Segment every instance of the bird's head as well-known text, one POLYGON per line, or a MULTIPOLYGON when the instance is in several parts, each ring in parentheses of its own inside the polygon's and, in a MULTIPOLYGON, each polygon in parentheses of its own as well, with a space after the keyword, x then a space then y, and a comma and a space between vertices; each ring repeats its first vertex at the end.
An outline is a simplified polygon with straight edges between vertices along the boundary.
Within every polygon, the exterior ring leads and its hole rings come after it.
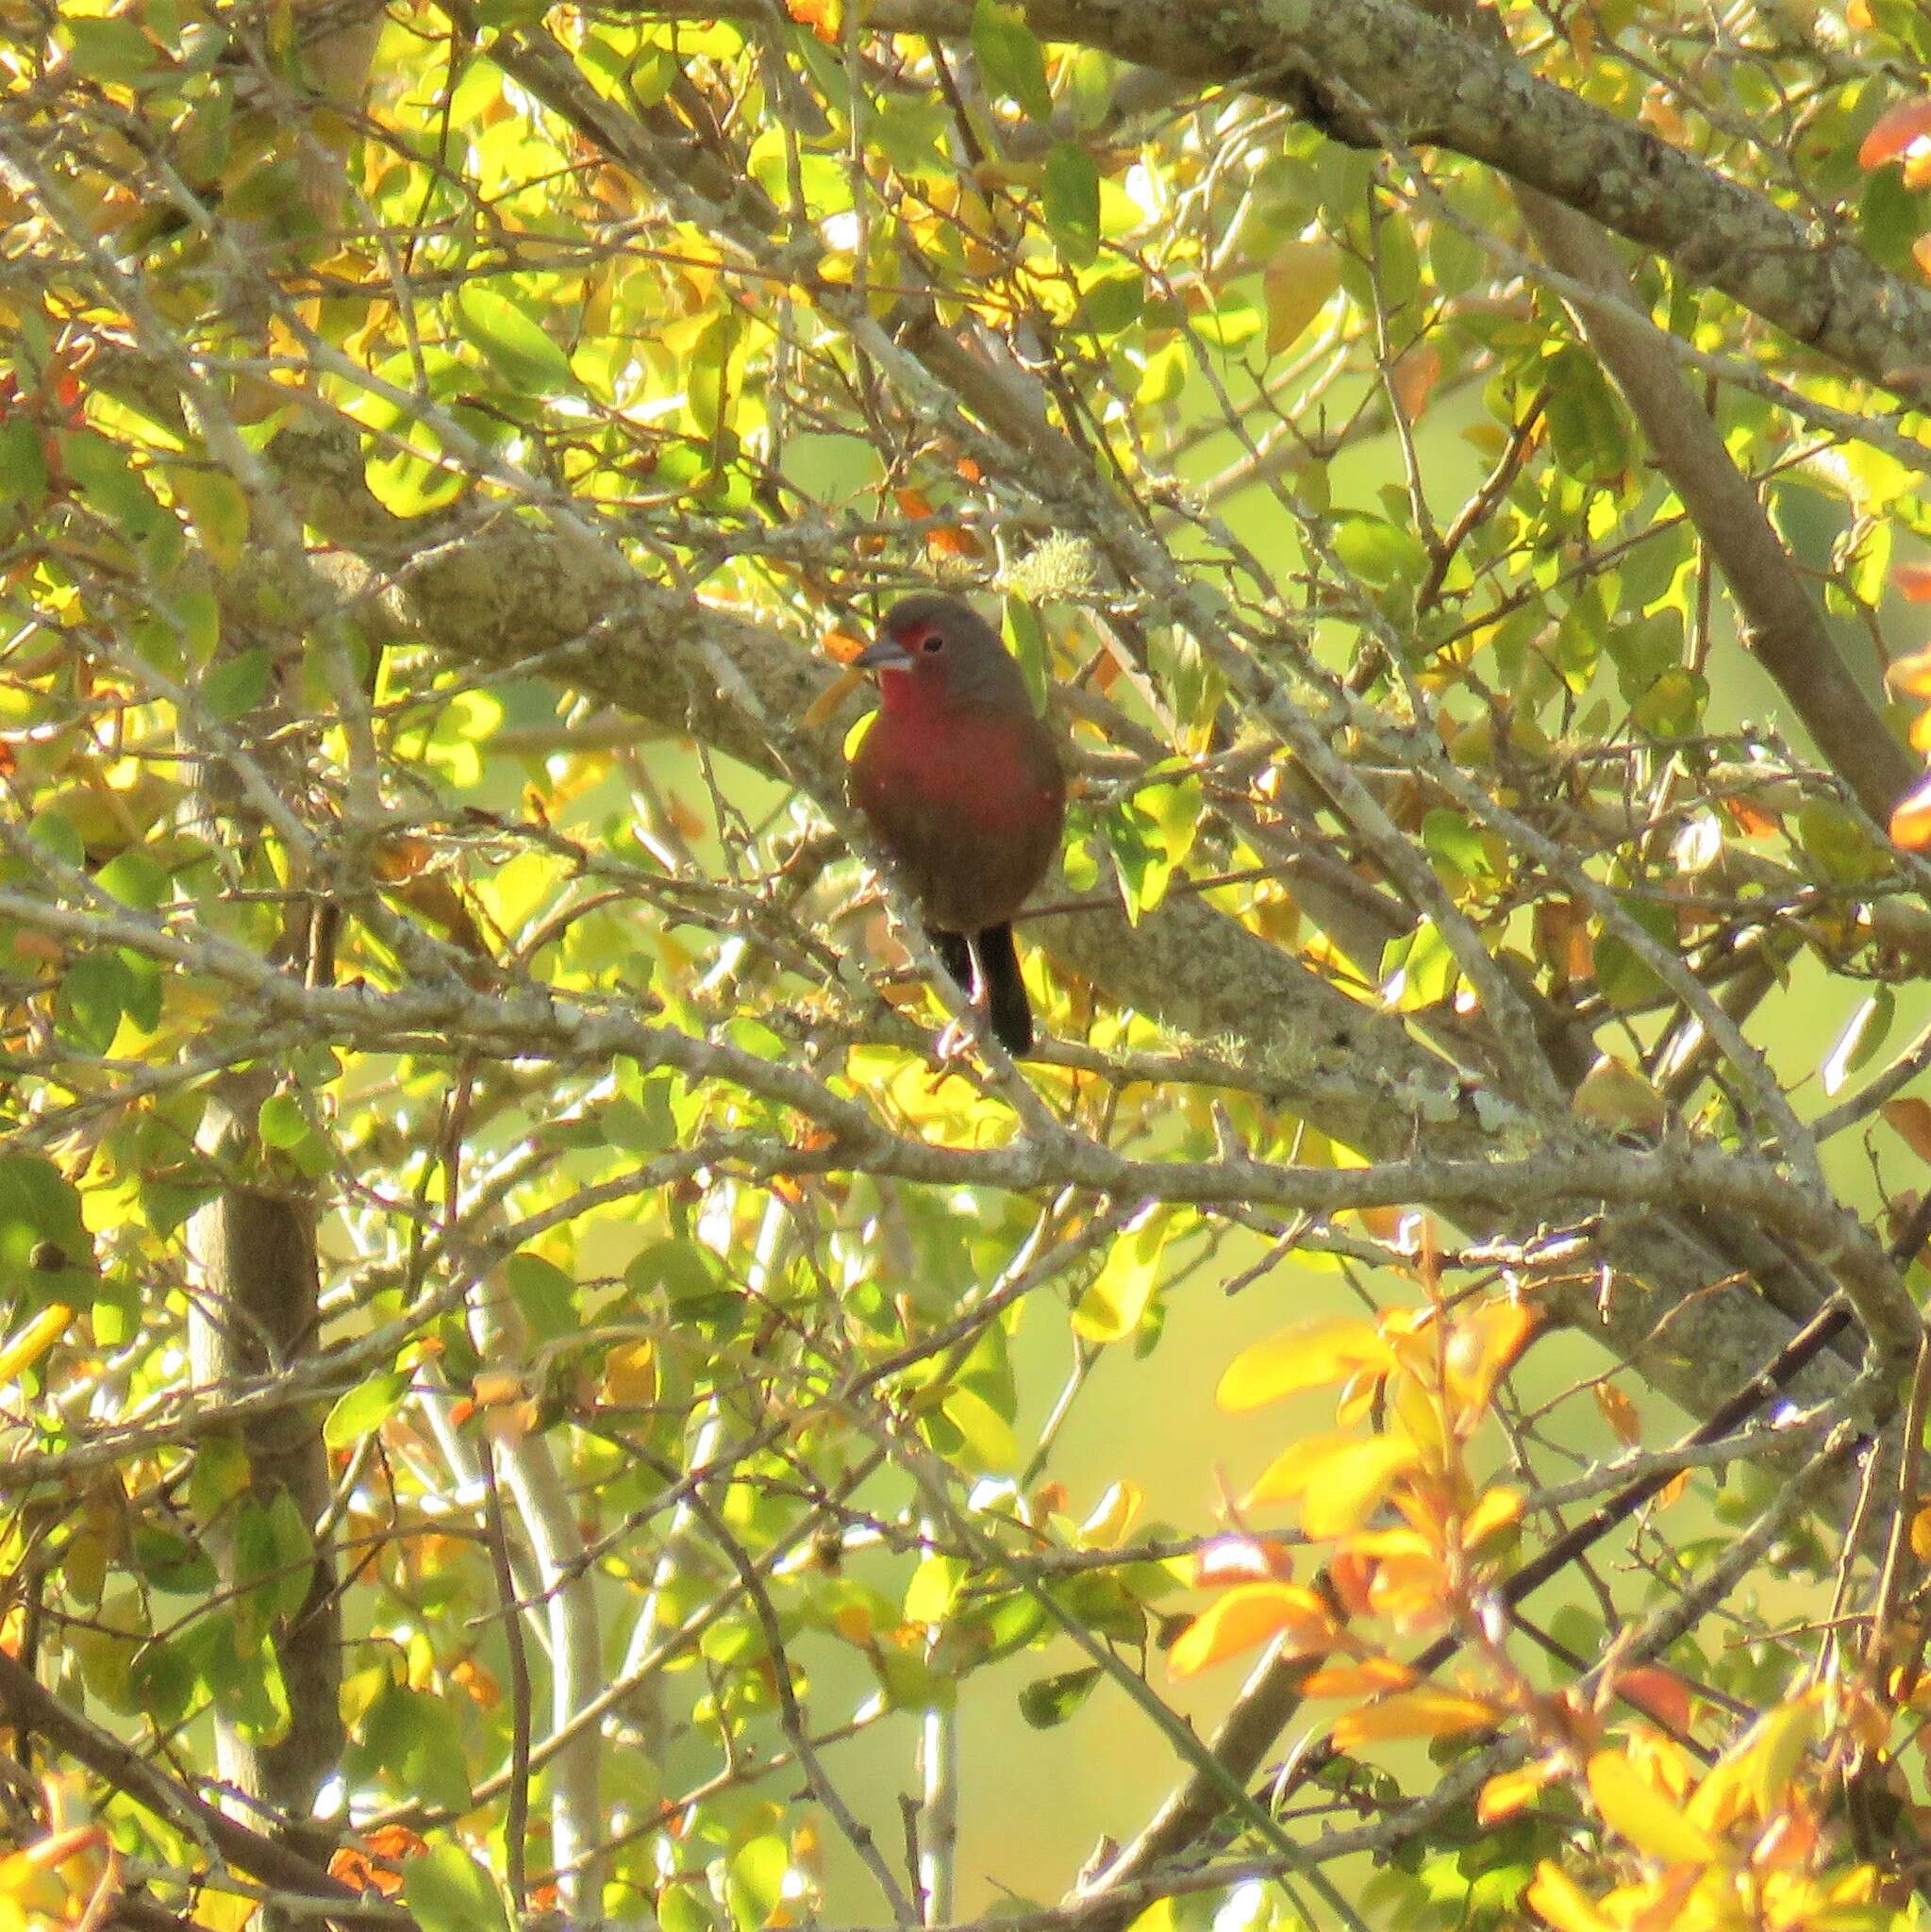
POLYGON ((1031 708, 1020 667, 1005 649, 997 634, 975 611, 955 597, 926 592, 897 603, 885 617, 874 641, 854 660, 857 667, 879 673, 883 707, 889 710, 980 706, 1031 708))

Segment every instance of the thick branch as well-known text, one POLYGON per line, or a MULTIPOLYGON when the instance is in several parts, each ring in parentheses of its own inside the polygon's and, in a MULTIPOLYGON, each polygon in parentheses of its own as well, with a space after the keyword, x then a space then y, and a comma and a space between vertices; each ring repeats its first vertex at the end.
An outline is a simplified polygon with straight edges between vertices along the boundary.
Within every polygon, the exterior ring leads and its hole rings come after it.
MULTIPOLYGON (((1041 36, 1100 47, 1127 60, 1193 80, 1227 83, 1288 101, 1350 139, 1380 144, 1344 103, 1358 99, 1374 120, 1412 143, 1437 145, 1492 167, 1672 260, 1691 281, 1715 288, 1803 342, 1903 398, 1931 399, 1931 294, 1882 271, 1856 249, 1637 126, 1536 77, 1495 50, 1477 45, 1400 0, 1027 0, 1027 19, 1041 36)), ((961 0, 884 0, 866 19, 874 29, 965 35, 973 9, 961 0)))

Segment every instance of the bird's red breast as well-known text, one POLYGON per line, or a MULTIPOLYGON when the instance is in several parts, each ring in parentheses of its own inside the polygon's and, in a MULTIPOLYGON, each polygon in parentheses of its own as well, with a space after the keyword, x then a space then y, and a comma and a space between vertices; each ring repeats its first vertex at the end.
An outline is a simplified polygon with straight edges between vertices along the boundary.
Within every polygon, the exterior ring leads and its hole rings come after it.
POLYGON ((972 933, 1009 920, 1043 876, 1057 848, 1065 804, 1065 782, 1050 731, 1029 709, 959 703, 939 684, 907 673, 884 676, 882 708, 852 763, 851 791, 932 924, 943 930, 972 933))

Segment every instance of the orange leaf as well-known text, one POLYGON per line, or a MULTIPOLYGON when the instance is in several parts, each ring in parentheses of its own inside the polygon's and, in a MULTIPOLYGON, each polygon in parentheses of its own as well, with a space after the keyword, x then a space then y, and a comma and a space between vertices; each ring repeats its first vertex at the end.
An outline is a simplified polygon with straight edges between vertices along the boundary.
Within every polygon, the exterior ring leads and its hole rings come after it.
POLYGON ((1340 1718, 1331 1732, 1336 1748, 1344 1752, 1370 1741, 1415 1738, 1431 1740, 1494 1724, 1499 1714, 1486 1700, 1430 1685, 1390 1694, 1340 1718))
POLYGON ((1931 777, 1920 782, 1892 810, 1889 829, 1891 840, 1903 849, 1913 851, 1922 850, 1931 843, 1931 777))
POLYGON ((1912 243, 1911 253, 1914 260, 1922 273, 1931 276, 1931 235, 1922 235, 1912 243))
POLYGON ((1217 1390, 1217 1402, 1225 1410, 1238 1413, 1311 1388, 1340 1381, 1364 1367, 1381 1371, 1393 1366, 1393 1357, 1372 1322, 1337 1316, 1310 1322, 1241 1350, 1224 1373, 1217 1390))
POLYGON ((934 513, 933 504, 922 490, 907 485, 894 491, 895 500, 901 514, 909 519, 923 519, 931 517, 934 513))
POLYGON ((1909 1528, 1909 1542, 1913 1553, 1923 1560, 1931 1560, 1931 1504, 1921 1507, 1913 1516, 1909 1528))
POLYGON ((1290 1584, 1268 1582, 1237 1586, 1218 1598, 1182 1634, 1169 1652, 1169 1668, 1175 1676, 1187 1676, 1276 1638, 1282 1638, 1284 1656, 1318 1656, 1331 1648, 1338 1635, 1323 1599, 1311 1590, 1290 1584))
POLYGON ((1556 1767, 1546 1762, 1539 1762, 1495 1775, 1485 1782, 1477 1801, 1477 1820, 1480 1824, 1488 1826, 1514 1814, 1533 1800, 1556 1774, 1556 1767))
MULTIPOLYGON (((1931 647, 1908 654, 1894 660, 1885 670, 1885 680, 1893 691, 1907 696, 1931 697, 1931 647)), ((1911 592, 1906 591, 1911 601, 1919 601, 1911 592)), ((1923 593, 1931 596, 1931 590, 1923 593)))
POLYGON ((925 543, 929 555, 975 559, 987 554, 984 541, 974 530, 956 525, 939 526, 926 534, 925 543))
POLYGON ((1433 344, 1424 341, 1416 344, 1397 358, 1390 373, 1391 387, 1404 414, 1412 422, 1423 416, 1441 371, 1441 357, 1433 344))
POLYGON ((1593 1393, 1598 1407, 1618 1440, 1625 1446, 1634 1446, 1640 1441, 1640 1424, 1635 1405, 1625 1392, 1606 1382, 1594 1384, 1593 1393))
POLYGON ((1384 1657, 1373 1657, 1343 1664, 1323 1666, 1310 1674, 1303 1685, 1304 1694, 1311 1698, 1365 1698, 1406 1688, 1416 1682, 1414 1671, 1398 1660, 1384 1657))
POLYGON ((1446 1391, 1466 1420, 1485 1409, 1497 1381, 1510 1368, 1535 1332, 1540 1318, 1523 1303, 1504 1300, 1488 1303, 1455 1324, 1445 1347, 1446 1391))
POLYGON ((1687 1730, 1691 1719, 1691 1693, 1686 1681, 1674 1672, 1660 1666, 1647 1665, 1634 1668, 1615 1678, 1615 1690, 1624 1701, 1671 1729, 1680 1732, 1687 1730))
POLYGON ((1901 158, 1916 142, 1931 134, 1931 97, 1920 96, 1892 107, 1881 114, 1860 144, 1857 158, 1860 167, 1870 171, 1901 158))
POLYGON ((1931 1161, 1931 1103, 1915 1096, 1898 1096, 1883 1103, 1880 1111, 1883 1118, 1919 1157, 1931 1161))

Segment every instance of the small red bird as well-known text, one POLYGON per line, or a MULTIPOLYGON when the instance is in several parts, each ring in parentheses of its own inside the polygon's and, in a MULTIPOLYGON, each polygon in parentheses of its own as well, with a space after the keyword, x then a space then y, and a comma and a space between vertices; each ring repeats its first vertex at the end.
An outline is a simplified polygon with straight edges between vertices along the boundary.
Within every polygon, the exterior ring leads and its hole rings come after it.
POLYGON ((854 661, 880 674, 881 706, 849 769, 848 791, 920 908, 934 946, 949 974, 989 1016, 993 1033, 1009 1053, 1024 1053, 1034 1041, 1033 1024, 1009 923, 1047 871, 1059 846, 1067 789, 1052 734, 1035 713, 1020 670, 992 629, 961 601, 941 594, 921 594, 900 602, 887 614, 876 640, 854 661))

